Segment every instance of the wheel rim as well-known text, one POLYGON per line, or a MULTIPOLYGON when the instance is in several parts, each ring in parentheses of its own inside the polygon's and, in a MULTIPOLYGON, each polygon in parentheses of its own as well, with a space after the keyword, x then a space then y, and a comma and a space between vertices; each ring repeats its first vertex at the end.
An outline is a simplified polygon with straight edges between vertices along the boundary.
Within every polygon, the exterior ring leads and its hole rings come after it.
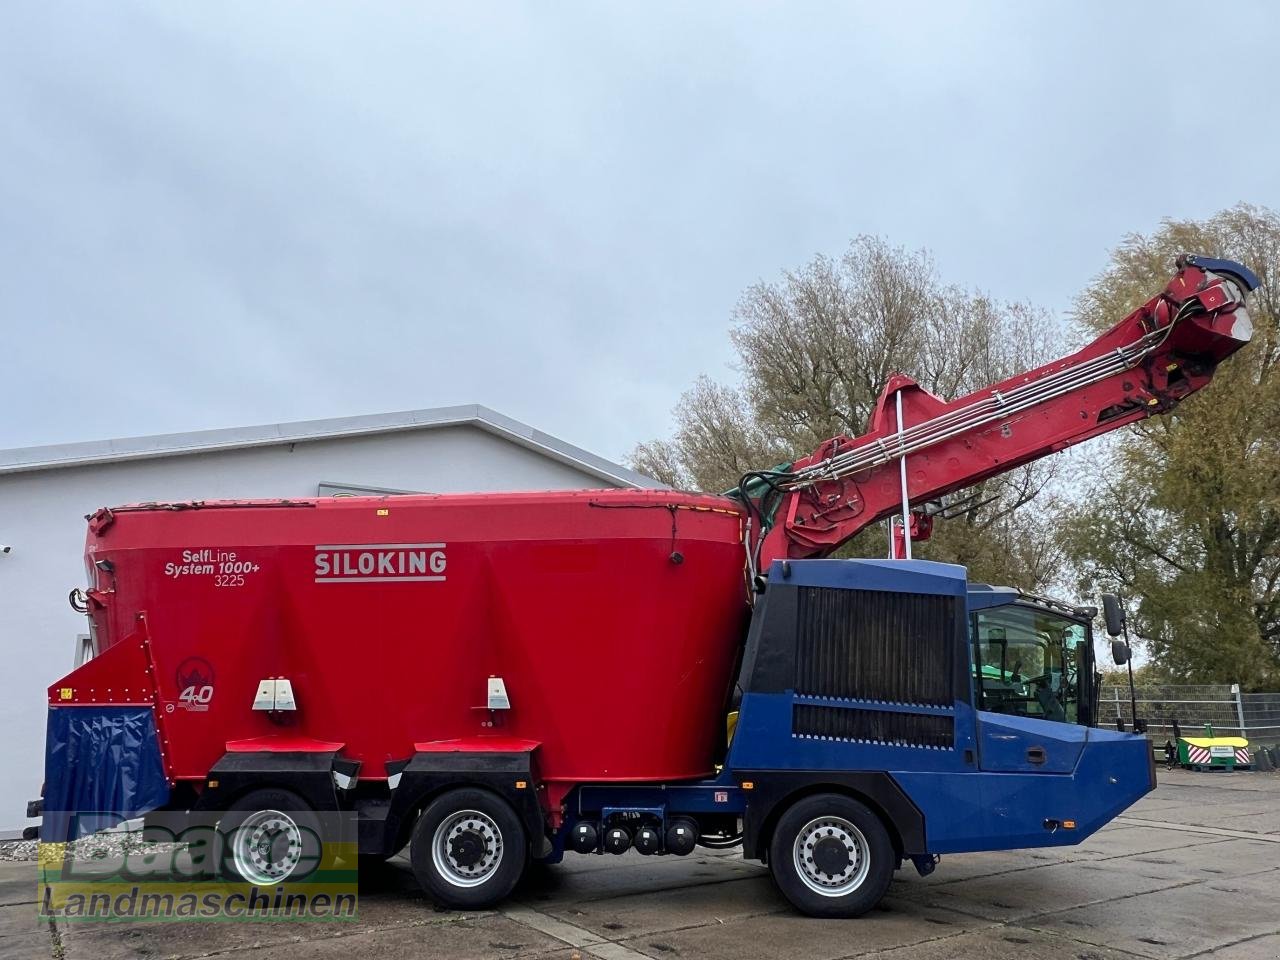
POLYGON ((236 829, 232 839, 233 861, 237 874, 249 882, 259 885, 270 885, 287 879, 297 867, 302 857, 303 838, 301 829, 291 817, 277 810, 264 810, 251 814, 236 829))
POLYGON ((450 815, 437 826, 432 841, 432 857, 436 872, 452 885, 460 887, 476 887, 490 879, 497 870, 503 859, 503 838, 500 829, 492 818, 478 810, 464 810, 450 815))
POLYGON ((869 845, 864 835, 854 824, 840 817, 828 816, 813 819, 798 832, 793 847, 793 858, 797 874, 808 888, 819 895, 830 897, 844 896, 859 888, 867 877, 870 865, 869 845))

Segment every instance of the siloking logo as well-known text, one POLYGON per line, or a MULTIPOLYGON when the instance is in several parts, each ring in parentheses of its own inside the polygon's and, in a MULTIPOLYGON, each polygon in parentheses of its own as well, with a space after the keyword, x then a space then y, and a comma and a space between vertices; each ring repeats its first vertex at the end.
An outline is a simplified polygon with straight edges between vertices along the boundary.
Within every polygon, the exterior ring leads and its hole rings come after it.
POLYGON ((314 578, 316 583, 343 582, 419 582, 444 581, 446 568, 446 543, 418 543, 388 544, 375 544, 316 545, 314 549, 314 578))

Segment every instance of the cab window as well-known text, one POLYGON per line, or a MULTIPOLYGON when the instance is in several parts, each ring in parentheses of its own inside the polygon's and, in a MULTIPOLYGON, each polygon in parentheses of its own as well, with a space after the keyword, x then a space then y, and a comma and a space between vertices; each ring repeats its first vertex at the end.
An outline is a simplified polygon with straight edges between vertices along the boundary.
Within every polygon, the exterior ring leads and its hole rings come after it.
POLYGON ((1017 604, 1012 604, 978 611, 971 616, 974 686, 979 709, 1071 723, 1081 721, 1080 693, 1082 677, 1088 678, 1086 653, 1089 642, 1085 625, 1048 610, 1017 604))

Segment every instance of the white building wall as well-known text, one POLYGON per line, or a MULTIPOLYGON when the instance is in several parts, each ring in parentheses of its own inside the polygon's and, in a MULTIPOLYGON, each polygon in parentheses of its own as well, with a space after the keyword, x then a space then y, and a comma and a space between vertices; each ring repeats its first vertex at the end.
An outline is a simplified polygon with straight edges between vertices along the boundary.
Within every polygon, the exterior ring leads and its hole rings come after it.
POLYGON ((606 485, 597 477, 475 427, 456 426, 235 450, 0 475, 0 543, 12 547, 0 560, 0 831, 24 825, 25 802, 38 796, 42 779, 47 687, 73 668, 75 635, 86 632, 85 618, 71 611, 66 596, 73 587, 84 586, 85 516, 100 507, 152 500, 313 497, 321 481, 414 491, 445 492, 591 488, 606 485))

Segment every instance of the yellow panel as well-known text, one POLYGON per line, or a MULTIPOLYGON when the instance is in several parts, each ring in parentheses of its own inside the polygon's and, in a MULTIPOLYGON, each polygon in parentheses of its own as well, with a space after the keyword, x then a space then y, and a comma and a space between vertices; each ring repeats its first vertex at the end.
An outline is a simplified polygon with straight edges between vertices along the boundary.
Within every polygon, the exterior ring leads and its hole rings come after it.
POLYGON ((1201 737, 1182 737, 1181 739, 1191 745, 1204 748, 1208 748, 1214 745, 1222 746, 1241 747, 1247 747, 1248 743, 1247 739, 1239 737, 1215 737, 1211 738, 1201 737))

